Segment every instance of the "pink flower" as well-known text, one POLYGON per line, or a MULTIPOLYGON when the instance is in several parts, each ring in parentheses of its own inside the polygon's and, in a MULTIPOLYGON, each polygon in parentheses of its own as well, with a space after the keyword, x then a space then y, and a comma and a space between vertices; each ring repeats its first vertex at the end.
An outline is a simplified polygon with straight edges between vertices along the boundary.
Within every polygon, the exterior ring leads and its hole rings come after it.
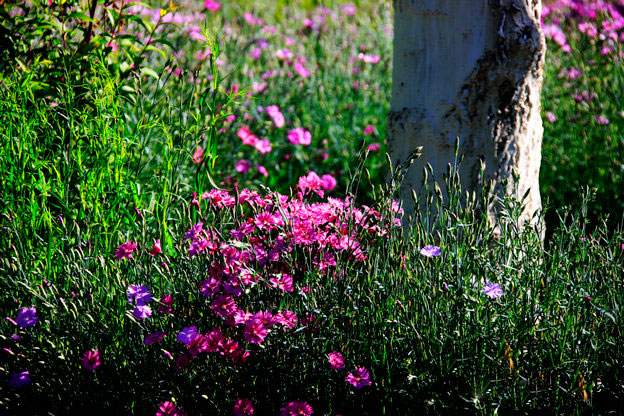
POLYGON ((179 409, 173 402, 169 401, 165 401, 160 404, 156 413, 155 416, 184 416, 184 412, 179 409))
POLYGON ((297 74, 303 78, 308 78, 311 74, 309 70, 305 67, 305 62, 302 58, 298 58, 295 62, 293 66, 294 69, 297 74))
POLYGON ((263 343, 268 334, 268 330, 266 326, 264 321, 260 318, 252 318, 247 321, 245 325, 244 333, 244 337, 247 342, 258 345, 263 343))
POLYGON ((595 117, 596 122, 600 125, 607 125, 610 123, 608 118, 602 115, 600 115, 595 117))
POLYGON ((358 53, 358 60, 365 63, 376 64, 380 62, 381 58, 379 55, 370 55, 362 53, 358 53))
POLYGON ((307 402, 303 401, 293 401, 285 404, 280 410, 280 416, 310 416, 314 413, 313 409, 307 402))
POLYGON ((159 239, 155 239, 151 249, 149 253, 150 255, 155 256, 161 253, 162 251, 161 243, 159 239))
POLYGON ((270 116, 274 124, 277 128, 282 128, 285 124, 285 119, 278 106, 276 105, 271 105, 266 108, 266 113, 270 116))
POLYGON ((192 157, 192 162, 197 165, 201 164, 203 162, 204 150, 204 149, 199 146, 198 145, 192 157))
POLYGON ((322 184, 322 188, 326 191, 330 191, 333 190, 336 186, 337 183, 335 178, 331 175, 330 174, 326 174, 321 177, 322 184))
POLYGON ((315 172, 311 171, 305 176, 300 177, 298 183, 298 188, 303 195, 305 195, 310 192, 315 192, 321 199, 324 195, 323 186, 323 182, 315 172))
POLYGON ((365 136, 369 136, 374 134, 375 132, 375 128, 374 126, 369 124, 364 128, 363 133, 365 136))
POLYGON ((551 112, 547 112, 546 115, 546 120, 547 118, 548 122, 553 123, 557 120, 557 118, 555 114, 551 112))
POLYGON ((241 126, 237 132, 237 136, 240 138, 244 145, 254 146, 259 139, 255 136, 247 126, 241 126))
POLYGON ((327 354, 328 360, 329 363, 331 368, 335 370, 340 370, 344 368, 345 364, 344 358, 342 354, 339 352, 334 351, 327 354))
POLYGON ((352 385, 356 389, 361 389, 372 385, 372 381, 370 379, 370 375, 368 371, 365 367, 358 367, 354 372, 348 373, 345 379, 348 383, 352 385))
POLYGON ((212 0, 204 0, 204 7, 208 10, 214 13, 218 11, 220 9, 221 5, 219 2, 220 1, 212 0))
POLYGON ((262 176, 267 177, 268 177, 268 172, 266 168, 262 165, 258 164, 256 167, 257 170, 262 176))
POLYGON ((367 150, 370 152, 376 152, 380 150, 381 146, 379 143, 373 143, 369 145, 368 144, 367 150))
POLYGON ((277 313, 273 318, 273 322, 281 325, 285 328, 290 329, 294 329, 298 322, 298 318, 294 311, 285 310, 277 313))
POLYGON ((232 412, 232 416, 253 416, 255 412, 252 402, 248 399, 237 399, 234 404, 232 412))
POLYGON ((341 9, 343 14, 346 16, 354 16, 356 13, 357 8, 356 7, 353 3, 350 3, 343 5, 341 9))
POLYGON ((275 52, 275 56, 280 60, 284 61, 285 60, 290 60, 294 57, 293 53, 289 50, 284 48, 285 49, 279 49, 275 52))
POLYGON ((119 260, 126 258, 127 259, 131 259, 134 252, 137 249, 138 245, 137 243, 131 241, 127 241, 118 246, 115 252, 115 257, 119 260))
POLYGON ((299 127, 289 131, 287 136, 290 143, 294 145, 302 145, 307 146, 311 144, 311 133, 307 130, 303 128, 299 127))
POLYGON ((242 174, 246 173, 250 170, 251 166, 251 162, 250 161, 245 159, 240 159, 242 160, 238 160, 235 164, 235 169, 238 173, 242 173, 242 174))
POLYGON ((95 371, 101 364, 101 358, 99 350, 89 350, 84 352, 81 359, 82 366, 88 371, 95 371))
POLYGON ((261 154, 266 154, 271 152, 272 150, 272 146, 269 140, 267 139, 257 140, 254 146, 261 154))
POLYGON ((288 274, 284 273, 283 274, 277 275, 269 280, 271 286, 280 290, 288 293, 292 293, 294 289, 292 276, 288 274))

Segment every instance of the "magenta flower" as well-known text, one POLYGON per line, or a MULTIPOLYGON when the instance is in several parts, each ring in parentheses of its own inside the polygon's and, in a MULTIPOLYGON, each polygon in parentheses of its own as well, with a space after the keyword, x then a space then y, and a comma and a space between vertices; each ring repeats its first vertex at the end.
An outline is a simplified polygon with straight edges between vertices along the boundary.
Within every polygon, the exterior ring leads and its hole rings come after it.
POLYGON ((244 145, 255 146, 257 141, 259 140, 257 136, 252 133, 248 126, 243 126, 237 131, 237 135, 241 140, 244 145))
POLYGON ((266 168, 262 165, 258 164, 256 167, 257 170, 262 176, 267 177, 268 177, 268 172, 266 168))
POLYGON ((254 408, 251 401, 247 399, 237 399, 234 404, 232 412, 232 416, 253 416, 255 412, 254 408))
POLYGON ((487 296, 492 299, 496 299, 502 296, 503 296, 503 291, 500 285, 492 282, 486 281, 483 289, 483 293, 487 296))
POLYGON ((115 252, 115 256, 117 260, 125 259, 131 259, 134 252, 137 249, 138 245, 137 243, 131 241, 127 241, 118 246, 115 252))
POLYGON ((32 327, 36 325, 38 321, 38 318, 36 308, 32 307, 21 307, 18 311, 15 321, 19 327, 24 328, 32 327))
POLYGON ((251 162, 250 161, 245 159, 240 159, 242 160, 238 160, 235 164, 235 170, 239 173, 246 173, 250 170, 251 166, 251 162))
POLYGON ((304 401, 293 401, 285 404, 280 410, 280 416, 309 416, 313 415, 314 411, 310 404, 304 401))
POLYGON ((166 333, 161 331, 157 331, 157 332, 150 333, 146 335, 145 336, 143 341, 145 345, 149 345, 158 344, 163 340, 166 335, 166 333))
POLYGON ((169 401, 165 401, 160 404, 156 413, 155 416, 183 416, 186 414, 176 406, 173 402, 169 401))
POLYGON ((273 320, 274 323, 279 324, 288 329, 293 329, 297 326, 298 318, 295 312, 289 310, 281 311, 274 315, 273 320))
POLYGON ((367 150, 370 152, 375 152, 380 150, 381 146, 379 143, 373 143, 368 145, 367 150))
POLYGON ((159 239, 155 239, 151 249, 149 253, 150 255, 155 256, 161 253, 162 252, 162 248, 161 243, 159 239))
POLYGON ((166 295, 161 296, 160 301, 159 299, 160 304, 158 307, 158 311, 159 313, 168 314, 172 314, 173 312, 173 305, 174 301, 173 299, 173 295, 169 294, 164 294, 166 295))
POLYGON ((204 0, 204 7, 211 12, 215 13, 215 12, 219 11, 219 10, 221 6, 220 2, 215 0, 204 0))
POLYGON ((374 126, 369 124, 364 128, 363 133, 365 136, 369 136, 374 134, 375 132, 375 128, 374 126))
POLYGON ((423 256, 431 258, 433 257, 437 257, 441 255, 441 251, 440 247, 433 245, 428 245, 421 248, 420 253, 423 256))
POLYGON ((335 178, 331 175, 329 174, 325 174, 321 176, 322 187, 325 191, 329 191, 333 190, 336 186, 337 183, 335 178))
POLYGON ((247 342, 258 345, 263 343, 268 334, 268 330, 263 320, 259 318, 252 318, 247 321, 245 325, 244 333, 244 337, 247 342))
POLYGON ((596 122, 600 125, 608 125, 610 122, 608 118, 603 115, 599 115, 595 117, 596 122))
POLYGON ((12 388, 19 389, 28 385, 32 383, 30 376, 29 371, 21 371, 10 375, 8 383, 12 388))
POLYGON ((89 350, 84 352, 82 356, 81 361, 83 368, 91 372, 96 370, 101 364, 101 356, 99 350, 89 350))
POLYGON ((302 145, 307 146, 311 144, 311 139, 312 137, 310 132, 303 128, 299 127, 289 131, 287 137, 290 143, 294 145, 302 145))
POLYGON ((294 289, 292 276, 288 274, 284 273, 269 279, 271 286, 280 290, 288 293, 292 293, 294 289))
POLYGON ((344 368, 345 366, 345 361, 343 355, 339 352, 335 351, 327 354, 328 360, 329 363, 331 368, 335 370, 340 370, 344 368))
POLYGON ((365 367, 358 367, 354 372, 348 373, 345 379, 347 383, 351 384, 355 389, 361 389, 372 385, 372 381, 370 379, 370 375, 368 371, 365 367))

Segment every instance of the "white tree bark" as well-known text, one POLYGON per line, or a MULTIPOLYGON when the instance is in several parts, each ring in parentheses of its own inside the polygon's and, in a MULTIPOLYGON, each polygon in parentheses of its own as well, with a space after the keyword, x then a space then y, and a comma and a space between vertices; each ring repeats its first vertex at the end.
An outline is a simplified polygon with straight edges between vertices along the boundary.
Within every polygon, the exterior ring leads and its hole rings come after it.
MULTIPOLYGON (((423 183, 425 164, 430 163, 438 180, 446 172, 448 163, 455 160, 455 141, 459 139, 459 151, 464 160, 459 168, 462 185, 468 190, 476 190, 480 163, 485 162, 486 180, 494 180, 496 194, 514 195, 520 199, 528 191, 523 219, 529 219, 541 206, 538 182, 543 131, 540 113, 540 94, 542 85, 545 44, 540 25, 541 0, 394 0, 395 15, 393 85, 391 111, 389 119, 390 153, 395 164, 404 163, 418 146, 423 146, 422 156, 409 169, 401 187, 401 195, 406 212, 413 210, 412 190, 418 192, 423 183)), ((490 207, 491 218, 496 217, 495 209, 490 207)))

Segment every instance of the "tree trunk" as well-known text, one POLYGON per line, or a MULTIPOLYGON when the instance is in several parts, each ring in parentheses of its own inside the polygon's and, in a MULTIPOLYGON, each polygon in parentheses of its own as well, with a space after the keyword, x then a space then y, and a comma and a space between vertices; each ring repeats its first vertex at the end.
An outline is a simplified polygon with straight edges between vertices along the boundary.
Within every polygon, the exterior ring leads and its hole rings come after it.
MULTIPOLYGON (((463 159, 459 172, 464 190, 479 190, 478 175, 481 163, 485 164, 485 180, 493 180, 497 195, 511 195, 522 198, 528 191, 522 221, 529 219, 542 207, 538 184, 543 130, 540 113, 540 93, 542 84, 545 44, 540 25, 541 0, 394 0, 395 15, 393 85, 391 111, 389 119, 390 153, 395 164, 403 164, 418 147, 423 146, 422 155, 408 170, 401 187, 401 197, 407 213, 413 211, 412 190, 418 192, 423 183, 425 163, 430 163, 437 180, 446 172, 448 163, 455 161, 455 142, 459 139, 459 152, 463 159)), ((489 207, 490 218, 496 217, 495 207, 489 207)))

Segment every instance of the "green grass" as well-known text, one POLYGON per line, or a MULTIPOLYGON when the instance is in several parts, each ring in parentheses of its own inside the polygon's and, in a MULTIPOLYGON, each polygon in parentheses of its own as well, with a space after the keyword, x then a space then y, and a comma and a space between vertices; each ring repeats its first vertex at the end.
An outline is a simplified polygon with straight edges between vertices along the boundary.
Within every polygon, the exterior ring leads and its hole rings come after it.
MULTIPOLYGON (((12 414, 82 414, 96 407, 112 414, 154 415, 160 402, 173 399, 191 415, 228 414, 236 397, 250 397, 258 414, 275 414, 286 400, 308 400, 318 414, 457 414, 604 413, 624 407, 622 336, 624 236, 614 225, 621 221, 622 147, 622 66, 599 56, 599 50, 572 36, 576 52, 570 56, 550 48, 543 108, 556 114, 559 121, 546 125, 542 174, 543 196, 550 201, 548 240, 543 244, 535 230, 515 228, 519 205, 503 200, 500 235, 495 235, 479 212, 489 201, 470 199, 461 207, 461 188, 452 172, 448 178, 450 194, 444 202, 434 191, 421 195, 438 215, 418 214, 409 232, 393 229, 386 237, 372 238, 348 220, 348 228, 357 232, 368 258, 363 263, 339 255, 335 274, 316 270, 312 250, 296 246, 281 265, 294 273, 297 287, 310 286, 306 297, 296 293, 279 297, 266 290, 253 290, 240 301, 248 311, 293 309, 301 319, 311 313, 317 320, 287 333, 273 332, 262 347, 248 346, 255 353, 247 365, 233 366, 217 355, 202 356, 180 371, 163 350, 178 356, 184 351, 173 335, 181 328, 194 323, 203 330, 222 324, 196 290, 213 261, 222 261, 222 254, 189 258, 182 234, 199 219, 223 233, 245 220, 250 210, 217 211, 204 205, 200 214, 191 204, 191 193, 209 191, 212 187, 270 189, 288 194, 308 170, 335 175, 339 186, 329 197, 354 192, 358 202, 374 206, 387 218, 392 187, 379 186, 386 177, 384 149, 363 159, 360 152, 366 144, 384 141, 390 90, 390 13, 387 5, 361 4, 361 13, 346 22, 329 22, 321 36, 299 34, 304 8, 256 7, 256 13, 298 41, 292 50, 305 57, 313 74, 308 80, 284 75, 270 80, 267 92, 248 99, 245 94, 268 68, 286 72, 271 54, 284 43, 281 37, 271 38, 271 47, 258 62, 249 59, 250 39, 259 35, 245 24, 230 23, 221 41, 222 67, 213 59, 200 64, 191 56, 204 47, 169 27, 168 43, 185 53, 174 59, 168 47, 142 55, 134 43, 125 46, 134 53, 106 56, 99 47, 86 51, 77 70, 66 55, 51 66, 35 60, 2 72, 0 82, 0 314, 14 318, 18 307, 36 305, 41 321, 32 329, 20 330, 4 319, 0 324, 0 343, 5 348, 0 366, 0 406, 12 414), (131 316, 125 291, 129 283, 147 283, 156 296, 173 293, 176 313, 138 321, 131 316), (347 371, 360 364, 370 369, 374 386, 357 393, 344 382, 344 375, 328 369, 325 353, 339 349, 347 359, 347 371), (285 140, 286 129, 276 129, 256 107, 279 104, 290 127, 305 126, 314 136, 311 147, 291 146, 285 140), (272 142, 274 150, 265 157, 240 143, 235 130, 244 123, 272 142), (235 174, 234 162, 243 157, 266 166, 270 176, 235 174), (103 365, 93 374, 81 369, 80 354, 93 347, 102 351, 103 365), (115 261, 115 247, 127 240, 139 241, 141 255, 130 261, 115 261), (11 373, 29 369, 34 384, 21 390, 5 384, 11 373), (556 74, 572 64, 590 75, 571 84, 556 74), (595 91, 599 99, 588 105, 576 105, 569 95, 578 90, 595 91), (170 333, 162 345, 145 347, 142 336, 157 329, 170 333), (381 63, 368 67, 351 59, 361 50, 382 55, 381 63), (481 292, 486 279, 501 284, 505 294, 495 301, 481 292), (425 243, 442 247, 442 257, 427 259, 418 253, 425 243), (155 238, 163 242, 163 254, 155 259, 145 253, 155 238), (205 162, 198 166, 190 161, 196 146, 206 147, 205 162), (152 70, 123 71, 122 66, 133 59, 152 70), (361 132, 367 124, 374 124, 378 135, 365 138, 361 132), (601 127, 593 121, 596 114, 606 115, 612 123, 601 127), (186 71, 180 79, 166 69, 177 66, 186 71), (226 92, 234 83, 242 87, 240 95, 226 92), (232 126, 223 121, 231 113, 239 117, 232 126)), ((241 2, 224 6, 225 21, 234 22, 247 7, 241 2)), ((213 27, 222 30, 220 17, 210 17, 213 27)), ((271 269, 258 267, 258 273, 267 279, 271 269)))

